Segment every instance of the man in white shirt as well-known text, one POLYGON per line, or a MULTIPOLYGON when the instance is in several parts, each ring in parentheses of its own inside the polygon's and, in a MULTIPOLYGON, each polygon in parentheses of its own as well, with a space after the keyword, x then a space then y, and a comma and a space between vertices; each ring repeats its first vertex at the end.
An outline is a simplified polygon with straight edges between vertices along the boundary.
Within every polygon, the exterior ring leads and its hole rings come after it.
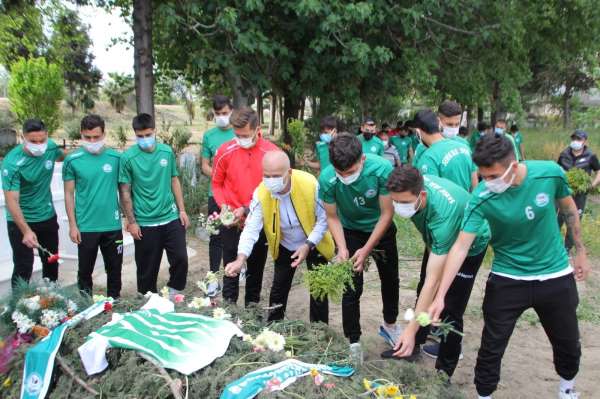
MULTIPOLYGON (((333 239, 328 231, 325 211, 318 197, 318 182, 311 174, 299 170, 291 169, 289 157, 282 151, 273 151, 265 154, 263 161, 263 181, 254 191, 249 214, 239 241, 237 259, 226 266, 225 274, 230 277, 238 275, 259 237, 261 230, 265 233, 275 268, 269 302, 269 306, 273 308, 268 319, 270 321, 283 319, 292 282, 296 267, 306 260, 309 271, 314 266, 330 260, 334 255, 335 249, 333 239)), ((328 322, 328 300, 319 301, 311 297, 310 302, 310 322, 328 322)))

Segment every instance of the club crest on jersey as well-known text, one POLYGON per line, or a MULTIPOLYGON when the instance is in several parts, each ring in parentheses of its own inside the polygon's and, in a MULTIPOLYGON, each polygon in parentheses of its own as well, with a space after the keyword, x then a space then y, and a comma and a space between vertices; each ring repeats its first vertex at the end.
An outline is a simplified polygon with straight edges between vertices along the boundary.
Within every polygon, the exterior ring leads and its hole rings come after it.
POLYGON ((102 169, 105 173, 109 173, 112 172, 112 167, 109 163, 103 165, 102 169))
POLYGON ((374 189, 368 189, 365 193, 365 197, 368 198, 373 198, 377 195, 377 191, 374 189))
POLYGON ((50 160, 46 160, 45 164, 45 168, 48 170, 51 170, 53 166, 53 162, 50 160))
POLYGON ((539 193, 538 195, 537 193, 535 200, 535 204, 539 207, 543 207, 549 204, 549 198, 548 194, 544 193, 539 193))
POLYGON ((165 167, 167 166, 168 162, 165 158, 162 158, 159 162, 160 166, 165 167))
POLYGON ((8 176, 9 172, 8 169, 4 169, 2 173, 4 177, 5 176, 8 176))
POLYGON ((371 152, 375 153, 377 152, 377 148, 376 146, 372 146, 371 148, 371 152))

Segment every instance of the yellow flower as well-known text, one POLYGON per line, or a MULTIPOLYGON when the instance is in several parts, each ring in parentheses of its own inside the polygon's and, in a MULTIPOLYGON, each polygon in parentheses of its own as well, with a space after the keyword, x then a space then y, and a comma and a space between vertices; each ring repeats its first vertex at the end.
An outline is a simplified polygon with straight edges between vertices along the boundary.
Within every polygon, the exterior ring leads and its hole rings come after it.
POLYGON ((392 397, 398 393, 399 391, 399 390, 398 386, 394 385, 387 385, 385 388, 385 395, 388 396, 392 397))
POLYGON ((5 379, 2 385, 4 387, 2 388, 7 388, 11 387, 12 383, 12 381, 10 377, 9 377, 5 379))
POLYGON ((413 394, 412 396, 411 394, 409 399, 417 399, 417 396, 413 394))
POLYGON ((371 390, 371 385, 370 381, 365 378, 363 380, 363 385, 366 391, 367 389, 367 391, 371 390))
POLYGON ((315 377, 319 374, 317 370, 314 368, 313 367, 310 371, 310 373, 311 377, 315 377))
POLYGON ((385 392, 385 387, 383 386, 378 386, 376 389, 376 393, 378 397, 384 396, 385 392))

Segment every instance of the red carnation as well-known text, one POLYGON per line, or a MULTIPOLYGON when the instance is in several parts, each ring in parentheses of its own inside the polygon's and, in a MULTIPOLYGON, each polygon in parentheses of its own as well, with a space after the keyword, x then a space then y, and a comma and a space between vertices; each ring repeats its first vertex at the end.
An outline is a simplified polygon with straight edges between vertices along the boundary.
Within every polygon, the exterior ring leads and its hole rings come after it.
POLYGON ((113 306, 112 303, 108 302, 105 302, 104 305, 104 310, 105 312, 109 312, 112 311, 113 306))
POLYGON ((48 257, 48 263, 57 263, 59 259, 60 258, 58 253, 54 254, 52 254, 52 255, 48 257))

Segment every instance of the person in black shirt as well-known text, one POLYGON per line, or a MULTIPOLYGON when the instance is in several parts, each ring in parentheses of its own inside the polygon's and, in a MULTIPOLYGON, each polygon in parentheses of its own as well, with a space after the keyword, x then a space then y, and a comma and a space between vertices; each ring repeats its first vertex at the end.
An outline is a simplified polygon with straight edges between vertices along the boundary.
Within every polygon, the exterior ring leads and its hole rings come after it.
MULTIPOLYGON (((590 175, 594 172, 600 171, 600 163, 597 157, 587 146, 587 142, 588 134, 582 130, 575 130, 571 137, 572 140, 568 148, 562 151, 557 161, 560 166, 566 171, 574 167, 582 169, 590 175)), ((573 195, 574 200, 578 209, 580 219, 582 218, 586 203, 587 193, 579 193, 573 195)), ((573 246, 573 240, 567 235, 565 238, 565 246, 568 252, 573 246)), ((592 187, 597 187, 600 183, 600 173, 596 173, 592 183, 592 187)), ((558 218, 559 226, 562 226, 564 219, 559 212, 558 218)))

